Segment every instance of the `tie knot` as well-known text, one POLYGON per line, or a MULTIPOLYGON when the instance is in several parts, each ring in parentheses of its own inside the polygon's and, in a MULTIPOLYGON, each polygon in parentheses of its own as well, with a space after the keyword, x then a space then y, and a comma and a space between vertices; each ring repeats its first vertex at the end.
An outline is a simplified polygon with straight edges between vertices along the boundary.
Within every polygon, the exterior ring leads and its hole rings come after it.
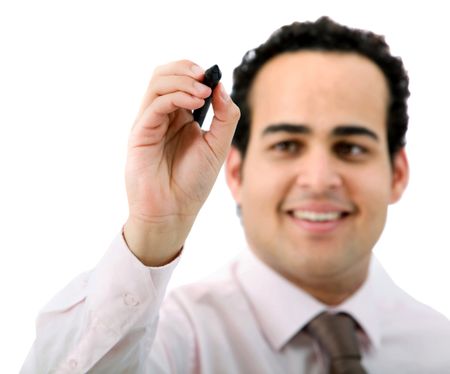
POLYGON ((306 330, 312 337, 316 339, 330 358, 332 370, 332 372, 364 373, 359 362, 361 357, 355 332, 356 324, 352 317, 345 313, 333 314, 324 312, 310 321, 306 328, 306 330), (356 365, 362 369, 359 371, 348 371, 341 369, 337 370, 337 367, 348 367, 356 365), (336 367, 335 371, 332 367, 336 367))

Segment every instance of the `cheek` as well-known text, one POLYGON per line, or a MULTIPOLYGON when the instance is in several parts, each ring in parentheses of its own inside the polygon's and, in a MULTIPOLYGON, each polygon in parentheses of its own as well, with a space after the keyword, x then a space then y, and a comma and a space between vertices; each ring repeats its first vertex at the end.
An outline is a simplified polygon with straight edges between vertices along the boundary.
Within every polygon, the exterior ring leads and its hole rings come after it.
MULTIPOLYGON (((247 213, 255 215, 264 214, 266 218, 273 215, 279 208, 281 203, 289 188, 289 178, 285 172, 278 167, 274 167, 265 163, 249 162, 246 166, 246 170, 244 170, 244 178, 242 186, 242 193, 241 198, 242 208, 247 210, 247 213)), ((257 219, 264 219, 264 216, 258 216, 257 219)))
POLYGON ((352 179, 351 190, 350 194, 352 195, 357 205, 374 219, 378 217, 381 219, 385 216, 391 195, 391 175, 383 170, 371 169, 372 170, 360 174, 357 178, 353 177, 352 179))
POLYGON ((241 217, 247 241, 252 248, 256 248, 261 251, 270 253, 276 242, 280 240, 279 230, 282 225, 282 217, 279 213, 281 204, 286 188, 286 176, 283 177, 279 172, 268 168, 260 164, 255 163, 253 168, 250 164, 244 176, 241 193, 241 217))

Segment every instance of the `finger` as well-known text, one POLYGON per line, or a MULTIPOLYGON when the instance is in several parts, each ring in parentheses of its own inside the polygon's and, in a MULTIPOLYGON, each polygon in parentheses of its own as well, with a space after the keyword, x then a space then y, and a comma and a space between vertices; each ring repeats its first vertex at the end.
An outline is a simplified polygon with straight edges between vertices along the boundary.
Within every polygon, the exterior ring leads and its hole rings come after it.
MULTIPOLYGON (((204 75, 204 71, 201 67, 189 60, 181 60, 157 67, 150 81, 139 110, 138 117, 148 107, 157 96, 162 94, 176 91, 177 85, 176 77, 183 77, 185 78, 180 89, 190 93, 195 94, 196 90, 201 90, 200 96, 204 98, 205 90, 204 85, 199 86, 195 85, 195 82, 202 82, 204 75)), ((207 97, 211 91, 206 89, 209 93, 207 97)))
POLYGON ((210 144, 211 148, 219 159, 223 161, 230 146, 235 129, 240 116, 240 110, 227 93, 222 83, 219 83, 213 93, 212 104, 214 111, 214 115, 210 129, 205 135, 206 141, 210 144))
POLYGON ((147 130, 160 126, 164 120, 166 120, 168 115, 179 109, 185 109, 190 111, 198 108, 204 105, 205 100, 180 91, 179 91, 172 93, 157 97, 148 108, 147 107, 135 124, 136 131, 147 130))
POLYGON ((204 104, 205 100, 201 98, 194 96, 184 92, 180 91, 161 96, 155 99, 150 107, 156 114, 161 115, 166 115, 173 112, 178 109, 183 109, 194 110, 201 107, 204 104))
POLYGON ((189 76, 200 81, 203 77, 204 73, 204 69, 200 67, 200 66, 189 60, 181 60, 162 65, 155 68, 153 75, 155 76, 176 75, 184 75, 189 76))
POLYGON ((152 86, 150 90, 151 92, 149 96, 159 96, 178 91, 182 91, 201 98, 205 98, 209 96, 212 92, 211 88, 194 79, 190 77, 184 76, 175 76, 160 76, 155 78, 152 86))

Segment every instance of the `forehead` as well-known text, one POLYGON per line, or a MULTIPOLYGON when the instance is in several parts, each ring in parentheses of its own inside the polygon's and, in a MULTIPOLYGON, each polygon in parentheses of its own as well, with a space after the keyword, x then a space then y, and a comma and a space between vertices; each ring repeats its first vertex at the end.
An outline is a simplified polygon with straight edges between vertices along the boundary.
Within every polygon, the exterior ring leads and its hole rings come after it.
POLYGON ((382 131, 385 127, 389 94, 387 82, 381 69, 374 63, 367 58, 356 53, 311 51, 299 51, 280 54, 267 62, 260 70, 254 80, 249 97, 252 127, 254 129, 281 122, 290 123, 305 123, 314 128, 327 127, 342 123, 361 123, 377 128, 382 131))

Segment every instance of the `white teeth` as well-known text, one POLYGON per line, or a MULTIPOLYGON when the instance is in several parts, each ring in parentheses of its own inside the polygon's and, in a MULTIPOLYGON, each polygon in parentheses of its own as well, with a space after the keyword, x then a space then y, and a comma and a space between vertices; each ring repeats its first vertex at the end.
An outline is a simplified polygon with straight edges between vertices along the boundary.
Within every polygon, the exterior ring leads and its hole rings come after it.
POLYGON ((331 221, 339 219, 341 217, 341 213, 339 212, 324 212, 318 213, 320 212, 304 211, 293 211, 293 215, 297 218, 310 221, 318 222, 331 221))

